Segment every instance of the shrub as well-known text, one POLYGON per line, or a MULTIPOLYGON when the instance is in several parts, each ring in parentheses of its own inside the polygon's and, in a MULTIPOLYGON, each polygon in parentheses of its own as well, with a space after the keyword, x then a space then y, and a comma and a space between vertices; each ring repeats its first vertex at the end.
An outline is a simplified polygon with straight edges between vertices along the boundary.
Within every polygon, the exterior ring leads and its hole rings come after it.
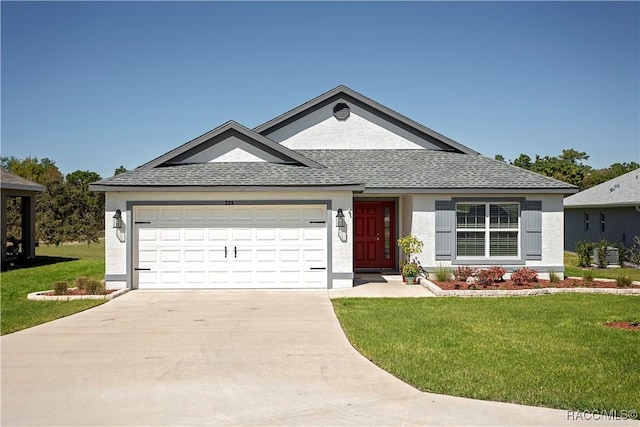
POLYGON ((440 265, 438 265, 435 271, 435 276, 437 281, 445 282, 449 281, 451 277, 451 273, 450 269, 444 266, 440 265))
POLYGON ((488 269, 489 277, 494 283, 499 282, 503 280, 503 276, 507 273, 506 269, 500 266, 492 266, 488 269))
POLYGON ((106 287, 105 283, 94 279, 88 279, 88 280, 84 288, 88 295, 102 295, 106 293, 106 287))
POLYGON ((607 249, 609 245, 607 241, 602 239, 596 243, 594 247, 598 250, 597 257, 598 258, 594 260, 599 268, 606 268, 608 264, 606 259, 607 253, 607 249))
POLYGON ((555 284, 559 283, 561 280, 559 275, 558 275, 554 269, 550 269, 549 272, 549 279, 550 283, 555 284))
POLYGON ((589 267, 591 264, 592 253, 595 245, 591 242, 582 241, 578 241, 575 246, 578 257, 578 265, 581 267, 589 267))
POLYGON ((633 244, 627 249, 626 256, 626 261, 627 261, 637 266, 640 266, 640 236, 634 236, 633 240, 633 244))
POLYGON ((632 280, 628 276, 620 274, 616 279, 616 283, 618 287, 630 287, 632 283, 632 280))
POLYGON ((594 278, 593 273, 591 270, 584 270, 582 276, 584 283, 588 284, 592 283, 594 278))
POLYGON ((57 281, 53 283, 53 290, 56 295, 64 295, 68 293, 68 283, 65 281, 57 281))
POLYGON ((506 270, 502 267, 498 266, 493 266, 487 269, 482 269, 476 272, 475 276, 479 285, 485 286, 502 281, 502 277, 506 274, 506 270))
POLYGON ((74 283, 76 288, 77 287, 80 290, 86 290, 86 287, 90 280, 92 280, 87 277, 83 276, 76 278, 74 283))
POLYGON ((534 269, 530 269, 526 267, 517 270, 511 274, 511 280, 517 285, 523 285, 528 284, 533 282, 537 282, 538 278, 538 272, 534 269))
POLYGON ((473 276, 475 274, 475 270, 472 268, 468 266, 458 266, 453 272, 455 280, 458 281, 462 282, 466 282, 468 278, 473 276))

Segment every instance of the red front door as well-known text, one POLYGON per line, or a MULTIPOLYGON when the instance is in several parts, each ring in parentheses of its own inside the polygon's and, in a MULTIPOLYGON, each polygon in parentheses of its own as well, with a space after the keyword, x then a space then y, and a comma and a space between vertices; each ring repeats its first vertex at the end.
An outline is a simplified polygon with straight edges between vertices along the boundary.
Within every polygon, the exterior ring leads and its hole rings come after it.
POLYGON ((395 262, 395 201, 354 201, 354 208, 354 252, 355 258, 354 267, 364 269, 393 269, 395 262))

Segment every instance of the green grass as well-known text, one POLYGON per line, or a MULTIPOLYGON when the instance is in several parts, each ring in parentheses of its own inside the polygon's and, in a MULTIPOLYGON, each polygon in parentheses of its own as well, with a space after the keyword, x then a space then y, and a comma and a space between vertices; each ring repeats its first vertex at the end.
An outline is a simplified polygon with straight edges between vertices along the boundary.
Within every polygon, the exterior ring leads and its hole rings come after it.
MULTIPOLYGON (((617 279, 620 275, 625 276, 635 281, 640 281, 640 269, 628 268, 600 269, 598 268, 593 268, 592 270, 594 278, 598 278, 617 279)), ((564 252, 564 258, 565 270, 564 274, 568 277, 582 277, 584 269, 578 266, 578 258, 577 254, 569 252, 564 252)))
POLYGON ((27 299, 27 293, 51 289, 53 282, 60 280, 72 281, 79 276, 86 276, 100 280, 104 278, 104 242, 96 244, 86 244, 68 245, 56 247, 39 247, 36 251, 37 258, 34 266, 19 268, 1 273, 1 299, 0 303, 1 315, 0 331, 3 335, 76 313, 103 303, 105 300, 45 301, 32 301, 27 299))
POLYGON ((640 410, 640 331, 606 328, 603 323, 616 320, 640 320, 640 297, 631 296, 576 294, 564 294, 537 297, 505 298, 335 299, 333 303, 338 319, 354 347, 377 365, 420 390, 471 398, 574 410, 640 410))

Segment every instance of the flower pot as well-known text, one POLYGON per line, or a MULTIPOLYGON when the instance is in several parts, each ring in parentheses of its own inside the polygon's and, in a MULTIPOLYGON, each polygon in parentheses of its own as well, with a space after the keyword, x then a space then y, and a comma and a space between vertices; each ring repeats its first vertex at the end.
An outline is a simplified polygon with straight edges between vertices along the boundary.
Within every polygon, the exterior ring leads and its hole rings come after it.
POLYGON ((415 283, 415 277, 407 277, 407 285, 411 285, 415 283))

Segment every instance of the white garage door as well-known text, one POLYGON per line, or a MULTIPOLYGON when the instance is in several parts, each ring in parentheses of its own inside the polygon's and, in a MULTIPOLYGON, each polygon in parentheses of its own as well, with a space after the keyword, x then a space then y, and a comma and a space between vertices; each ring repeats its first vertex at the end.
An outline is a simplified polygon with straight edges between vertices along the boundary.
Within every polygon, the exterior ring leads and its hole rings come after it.
POLYGON ((327 247, 326 206, 319 205, 289 206, 237 206, 142 206, 134 208, 134 233, 136 237, 134 247, 134 279, 139 289, 212 288, 327 288, 327 247))

